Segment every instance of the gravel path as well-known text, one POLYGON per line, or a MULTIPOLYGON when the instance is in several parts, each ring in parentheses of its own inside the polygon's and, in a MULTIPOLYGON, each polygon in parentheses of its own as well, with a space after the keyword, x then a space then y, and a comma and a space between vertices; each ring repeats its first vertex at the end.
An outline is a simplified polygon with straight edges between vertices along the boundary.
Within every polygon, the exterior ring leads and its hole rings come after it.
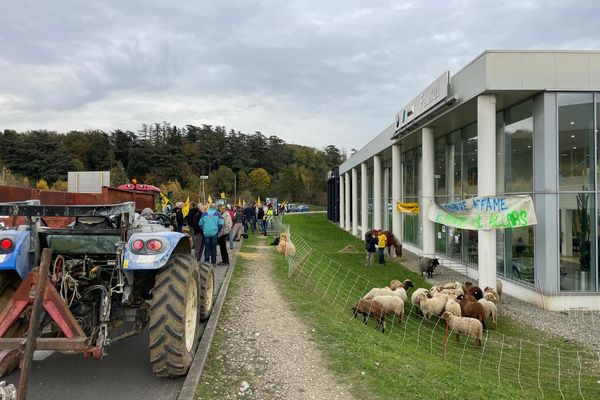
MULTIPOLYGON (((581 343, 593 351, 600 351, 600 343, 598 339, 600 335, 600 312, 577 310, 558 312, 543 310, 530 303, 524 302, 503 293, 501 302, 498 306, 498 318, 507 317, 511 319, 520 321, 533 327, 563 338, 564 340, 581 343)), ((455 281, 464 282, 471 279, 462 274, 447 268, 439 267, 432 279, 426 279, 433 285, 442 284, 455 281)), ((419 270, 415 262, 409 262, 404 264, 414 271, 419 270)))
POLYGON ((272 275, 271 248, 266 242, 256 247, 257 253, 238 253, 238 257, 246 259, 245 267, 233 295, 228 298, 217 332, 217 342, 213 346, 210 357, 215 359, 215 367, 207 370, 200 385, 205 385, 201 399, 233 399, 237 398, 260 399, 353 399, 345 387, 339 384, 327 369, 320 353, 312 338, 312 329, 294 315, 280 292, 272 275))

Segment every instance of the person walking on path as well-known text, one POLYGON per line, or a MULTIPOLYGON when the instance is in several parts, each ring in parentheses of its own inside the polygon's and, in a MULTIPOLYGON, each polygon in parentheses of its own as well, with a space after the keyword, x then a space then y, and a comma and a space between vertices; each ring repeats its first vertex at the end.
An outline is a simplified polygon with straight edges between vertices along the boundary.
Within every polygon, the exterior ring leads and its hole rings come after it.
POLYGON ((378 243, 378 239, 373 232, 367 236, 367 237, 365 241, 365 248, 367 252, 365 267, 373 267, 376 249, 378 243))
POLYGON ((244 232, 247 236, 248 230, 251 229, 253 235, 256 229, 256 213, 254 208, 254 204, 248 204, 244 209, 243 213, 244 215, 244 232))
POLYGON ((218 263, 218 265, 229 266, 229 257, 227 247, 227 240, 232 228, 232 221, 231 216, 227 210, 225 205, 221 205, 220 209, 222 218, 224 222, 223 228, 219 234, 217 242, 219 246, 221 257, 221 262, 218 263))
POLYGON ((194 251, 196 259, 199 263, 202 259, 202 255, 204 251, 204 237, 202 229, 200 225, 200 220, 205 212, 206 212, 206 208, 201 204, 199 204, 196 212, 192 220, 191 228, 193 236, 194 247, 194 251))
POLYGON ((385 265, 385 260, 384 253, 387 243, 387 238, 383 231, 380 231, 378 235, 378 244, 379 260, 379 264, 384 265, 385 265))
POLYGON ((224 220, 220 213, 216 209, 216 204, 211 204, 207 212, 202 215, 199 223, 204 235, 204 262, 210 262, 216 268, 216 253, 217 237, 222 230, 224 225, 224 220))
POLYGON ((234 208, 234 212, 232 232, 230 234, 230 248, 233 249, 233 241, 240 241, 240 235, 242 231, 242 227, 244 219, 244 215, 241 207, 235 206, 234 208))
POLYGON ((262 235, 266 236, 266 227, 264 223, 265 213, 265 211, 263 207, 259 207, 256 215, 258 216, 256 218, 259 225, 260 230, 262 235))
POLYGON ((272 230, 273 228, 273 222, 274 214, 273 205, 269 204, 266 211, 265 216, 265 224, 266 226, 265 231, 265 235, 266 235, 270 225, 272 230))

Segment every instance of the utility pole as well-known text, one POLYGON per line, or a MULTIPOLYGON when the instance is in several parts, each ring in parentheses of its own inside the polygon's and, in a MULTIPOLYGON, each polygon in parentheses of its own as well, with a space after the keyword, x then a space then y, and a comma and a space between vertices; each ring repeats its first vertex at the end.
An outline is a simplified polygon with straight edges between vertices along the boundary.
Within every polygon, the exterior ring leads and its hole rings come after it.
POLYGON ((237 204, 237 174, 235 174, 234 177, 234 200, 233 204, 237 204))
POLYGON ((206 175, 202 175, 201 177, 200 175, 201 183, 201 188, 202 192, 203 204, 206 205, 206 199, 204 182, 208 179, 208 176, 206 175))

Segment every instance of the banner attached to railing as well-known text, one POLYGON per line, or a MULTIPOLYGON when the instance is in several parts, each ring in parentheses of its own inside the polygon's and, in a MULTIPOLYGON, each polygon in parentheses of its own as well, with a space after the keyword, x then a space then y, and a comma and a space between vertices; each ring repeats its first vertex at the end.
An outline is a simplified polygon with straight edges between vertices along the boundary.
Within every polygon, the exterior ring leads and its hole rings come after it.
POLYGON ((431 200, 428 215, 429 220, 443 225, 472 230, 486 230, 506 228, 515 228, 532 225, 536 225, 537 221, 532 199, 529 195, 516 195, 512 196, 483 196, 440 205, 431 200))
POLYGON ((396 202, 396 207, 399 212, 406 213, 413 213, 418 214, 419 212, 419 204, 417 203, 406 203, 396 202))

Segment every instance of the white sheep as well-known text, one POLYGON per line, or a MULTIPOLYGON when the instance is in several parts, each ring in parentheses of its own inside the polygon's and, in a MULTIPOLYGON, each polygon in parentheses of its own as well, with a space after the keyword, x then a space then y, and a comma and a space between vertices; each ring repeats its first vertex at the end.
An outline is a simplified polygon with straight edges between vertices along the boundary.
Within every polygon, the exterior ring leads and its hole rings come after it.
POLYGON ((443 310, 450 312, 454 315, 459 317, 462 315, 461 310, 460 304, 456 301, 456 297, 452 295, 451 294, 446 302, 445 309, 443 310))
POLYGON ((385 287, 387 288, 374 288, 369 291, 362 299, 372 299, 377 296, 396 296, 400 298, 404 301, 406 301, 406 291, 402 288, 395 290, 385 287))
POLYGON ((483 327, 480 321, 474 318, 464 317, 459 317, 454 315, 450 312, 447 311, 442 314, 442 318, 448 322, 448 326, 451 331, 455 331, 457 335, 457 340, 459 340, 459 333, 466 334, 474 338, 477 345, 481 347, 481 340, 483 331, 483 327))
POLYGON ((447 295, 442 295, 436 296, 432 298, 428 298, 425 293, 420 293, 418 297, 419 301, 420 309, 423 314, 424 318, 428 319, 432 315, 440 316, 444 311, 447 299, 447 295))
POLYGON ((384 306, 384 310, 387 315, 394 315, 397 320, 400 321, 402 320, 404 313, 404 301, 400 297, 396 296, 376 296, 372 300, 378 302, 384 306))
POLYGON ((420 299, 419 295, 420 293, 424 293, 426 296, 430 293, 429 292, 427 289, 423 288, 417 288, 413 293, 411 297, 411 301, 413 304, 415 308, 416 306, 418 310, 419 309, 420 303, 420 299))
POLYGON ((498 303, 498 299, 497 298, 494 294, 495 293, 489 292, 485 292, 483 298, 496 304, 498 303))
POLYGON ((484 298, 486 293, 490 293, 493 294, 494 298, 492 299, 488 299, 496 304, 498 304, 500 300, 500 297, 498 293, 494 289, 490 287, 486 287, 484 290, 484 298))
POLYGON ((455 289, 463 287, 461 286, 463 285, 459 282, 456 282, 452 283, 448 283, 444 285, 443 284, 443 289, 455 289))
POLYGON ((495 303, 491 301, 487 300, 485 297, 477 301, 483 305, 484 311, 484 318, 487 319, 491 317, 493 322, 496 327, 497 325, 496 317, 497 315, 497 308, 495 303))

